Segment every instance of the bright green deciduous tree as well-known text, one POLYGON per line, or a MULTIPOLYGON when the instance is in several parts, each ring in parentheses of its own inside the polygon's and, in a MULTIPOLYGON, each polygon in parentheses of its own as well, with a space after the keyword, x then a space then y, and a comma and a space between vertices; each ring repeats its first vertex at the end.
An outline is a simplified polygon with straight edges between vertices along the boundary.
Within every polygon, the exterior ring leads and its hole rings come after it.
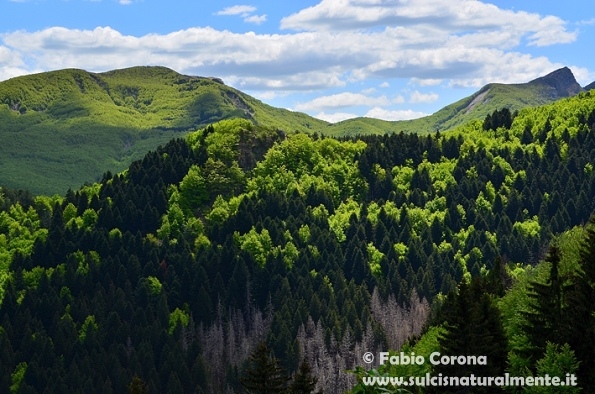
POLYGON ((189 169, 187 174, 180 183, 179 188, 180 198, 178 199, 183 210, 191 212, 193 210, 205 204, 209 198, 209 193, 206 180, 203 176, 202 171, 198 166, 194 165, 189 169))

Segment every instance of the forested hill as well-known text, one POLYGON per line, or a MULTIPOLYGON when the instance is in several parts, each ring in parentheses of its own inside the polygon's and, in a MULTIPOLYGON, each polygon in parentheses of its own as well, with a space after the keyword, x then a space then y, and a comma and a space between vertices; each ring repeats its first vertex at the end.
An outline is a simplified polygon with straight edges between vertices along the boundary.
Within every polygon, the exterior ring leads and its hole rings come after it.
POLYGON ((303 131, 328 124, 307 115, 269 106, 237 90, 225 85, 219 79, 183 75, 164 67, 135 67, 101 73, 92 73, 82 70, 68 69, 18 77, 0 83, 0 160, 3 170, 0 176, 0 186, 27 189, 37 194, 64 194, 68 188, 77 188, 88 182, 98 181, 106 170, 118 172, 127 168, 133 160, 141 159, 146 153, 173 138, 180 137, 216 121, 231 118, 247 118, 254 122, 289 131, 303 131))
MULTIPOLYGON (((492 315, 474 343, 491 343, 484 338, 498 334, 498 344, 513 343, 494 309, 496 300, 474 288, 472 297, 441 303, 442 297, 473 278, 492 277, 496 288, 507 288, 511 281, 501 279, 545 258, 554 235, 586 222, 595 211, 595 96, 588 92, 547 106, 522 110, 514 119, 509 110, 498 110, 483 121, 472 122, 452 132, 423 136, 404 133, 343 140, 280 132, 240 119, 222 121, 170 142, 133 163, 123 174, 106 173, 100 182, 59 197, 36 197, 5 190, 0 206, 0 260, 3 293, 0 308, 0 391, 33 393, 222 392, 257 385, 264 369, 283 386, 285 373, 295 375, 287 384, 312 383, 326 392, 343 392, 356 386, 356 377, 344 371, 362 366, 362 353, 399 349, 409 338, 422 334, 428 322, 445 324, 447 335, 456 336, 462 326, 453 323, 452 316, 477 323, 492 315), (481 299, 470 320, 468 299, 481 299)), ((535 371, 545 349, 527 334, 530 353, 509 353, 503 344, 486 371, 535 371)), ((580 382, 588 393, 592 354, 577 348, 575 336, 566 352, 580 363, 580 382)), ((592 333, 593 303, 582 303, 581 326, 589 345, 592 333)), ((593 279, 572 279, 586 296, 593 294, 593 279)))
POLYGON ((63 194, 69 189, 100 180, 105 171, 120 172, 151 150, 173 138, 183 138, 190 132, 224 119, 245 118, 262 127, 280 129, 286 132, 305 131, 338 137, 406 131, 424 134, 453 128, 472 120, 483 119, 486 115, 504 107, 514 111, 529 106, 541 105, 578 93, 581 89, 569 68, 564 68, 528 83, 515 85, 489 84, 473 95, 450 105, 430 116, 409 121, 389 122, 377 119, 359 118, 333 124, 303 114, 269 106, 250 96, 226 85, 219 79, 183 75, 164 67, 135 67, 101 73, 92 73, 82 70, 68 69, 18 77, 0 83, 0 164, 4 170, 0 173, 0 185, 16 189, 27 189, 36 194, 63 194))

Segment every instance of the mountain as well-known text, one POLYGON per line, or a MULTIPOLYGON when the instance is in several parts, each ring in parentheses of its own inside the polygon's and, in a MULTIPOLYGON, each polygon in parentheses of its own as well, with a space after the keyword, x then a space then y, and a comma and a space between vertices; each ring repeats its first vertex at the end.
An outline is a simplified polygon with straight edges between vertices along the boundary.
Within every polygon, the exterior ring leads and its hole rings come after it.
POLYGON ((225 85, 221 79, 187 76, 163 67, 135 67, 102 73, 92 73, 74 68, 14 78, 0 83, 0 138, 3 142, 0 147, 0 185, 15 188, 26 188, 35 193, 62 194, 69 188, 77 188, 86 182, 97 181, 106 170, 117 172, 124 170, 134 160, 142 158, 146 152, 176 137, 181 137, 206 125, 220 120, 237 117, 251 119, 254 123, 289 131, 322 127, 328 123, 303 114, 269 106, 237 90, 225 85))
POLYGON ((585 86, 584 89, 585 91, 589 91, 593 89, 595 89, 595 81, 590 84, 585 86))
POLYGON ((376 119, 358 118, 331 124, 304 114, 273 107, 224 84, 221 79, 183 75, 164 67, 134 67, 102 73, 91 73, 83 70, 69 69, 19 77, 0 83, 0 165, 3 170, 0 174, 0 185, 16 189, 25 188, 36 194, 63 194, 68 188, 77 188, 84 183, 98 181, 105 171, 118 172, 127 168, 134 160, 142 158, 145 153, 170 140, 220 120, 234 118, 247 118, 255 124, 286 131, 306 131, 335 136, 378 134, 404 131, 422 133, 450 129, 474 119, 480 119, 497 109, 507 107, 513 110, 548 103, 577 93, 582 90, 567 67, 525 84, 489 84, 473 95, 447 106, 431 116, 408 121, 390 122, 376 119))
POLYGON ((472 95, 447 106, 433 114, 422 118, 404 121, 387 121, 365 118, 359 118, 349 119, 326 127, 328 134, 337 136, 407 131, 411 132, 426 133, 451 129, 474 119, 481 119, 496 110, 506 107, 513 111, 554 102, 559 99, 575 95, 583 90, 569 68, 565 67, 527 83, 517 84, 502 84, 496 83, 488 84, 472 95))

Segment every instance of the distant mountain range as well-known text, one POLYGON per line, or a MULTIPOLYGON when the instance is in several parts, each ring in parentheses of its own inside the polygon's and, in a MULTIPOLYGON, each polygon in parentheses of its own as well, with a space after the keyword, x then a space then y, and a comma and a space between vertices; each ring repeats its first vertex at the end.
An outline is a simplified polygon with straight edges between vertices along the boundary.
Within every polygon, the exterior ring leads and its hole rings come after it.
POLYGON ((565 67, 544 76, 524 84, 505 84, 493 83, 485 86, 475 93, 443 108, 430 116, 406 121, 387 121, 365 118, 356 118, 337 123, 329 127, 334 135, 350 135, 407 131, 411 132, 424 133, 450 129, 466 123, 474 119, 481 119, 496 110, 506 107, 512 111, 519 110, 523 108, 547 104, 565 97, 573 96, 584 90, 589 90, 595 88, 595 82, 583 88, 579 85, 570 69, 565 67))
MULTIPOLYGON (((77 188, 86 182, 96 182, 106 170, 115 172, 125 170, 132 161, 143 157, 145 153, 170 140, 220 120, 238 117, 247 118, 258 124, 290 132, 294 131, 315 132, 336 136, 363 134, 378 134, 403 131, 426 133, 453 128, 473 119, 480 119, 497 109, 507 107, 512 110, 549 103, 578 93, 583 90, 567 67, 525 84, 489 84, 474 94, 444 108, 430 116, 414 120, 392 122, 367 118, 356 118, 332 124, 301 113, 273 107, 224 84, 220 79, 182 75, 165 67, 134 67, 102 73, 92 73, 74 68, 18 77, 0 83, 0 169, 0 186, 28 189, 35 193, 63 193, 69 188, 77 188)), ((583 89, 595 88, 594 82, 583 89)))

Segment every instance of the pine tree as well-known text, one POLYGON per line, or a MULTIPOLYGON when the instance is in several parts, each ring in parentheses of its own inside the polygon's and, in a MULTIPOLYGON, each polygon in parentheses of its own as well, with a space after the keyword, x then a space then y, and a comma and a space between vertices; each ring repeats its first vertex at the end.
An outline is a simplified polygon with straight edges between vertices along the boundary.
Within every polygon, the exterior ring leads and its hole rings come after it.
POLYGON ((505 291, 511 284, 511 279, 505 268, 505 266, 500 255, 495 260, 494 265, 486 277, 486 283, 488 292, 497 296, 500 297, 504 295, 505 291))
POLYGON ((502 373, 505 367, 508 346, 502 323, 501 314, 485 290, 485 283, 479 278, 475 278, 470 285, 464 280, 459 284, 458 294, 450 293, 442 309, 447 331, 439 337, 440 353, 445 355, 478 356, 487 356, 488 366, 456 365, 439 365, 434 373, 442 373, 452 376, 468 376, 471 372, 478 376, 493 376, 502 373))
POLYGON ((532 358, 533 362, 541 358, 544 354, 547 342, 562 344, 564 343, 563 336, 564 332, 563 328, 564 300, 564 294, 568 287, 563 285, 563 281, 559 274, 560 254, 560 249, 556 246, 551 246, 546 261, 551 264, 549 275, 546 283, 531 282, 529 286, 529 296, 532 300, 531 305, 532 311, 526 312, 524 314, 527 320, 524 329, 528 336, 531 344, 527 356, 532 358))
POLYGON ((128 390, 130 394, 148 394, 149 390, 147 385, 139 376, 135 375, 132 380, 131 382, 128 386, 128 390))
POLYGON ((248 364, 244 371, 243 376, 240 380, 243 387, 249 393, 269 394, 282 393, 286 390, 286 386, 288 379, 280 365, 278 360, 274 357, 265 342, 261 342, 257 347, 253 354, 249 357, 248 364))
MULTIPOLYGON (((293 380, 289 387, 288 392, 290 394, 308 394, 313 393, 317 383, 317 378, 313 374, 312 369, 310 365, 306 360, 302 360, 300 364, 298 372, 294 375, 293 380)), ((321 394, 321 391, 317 392, 321 394)))
MULTIPOLYGON (((595 350, 594 346, 595 340, 595 231, 594 227, 587 227, 587 234, 580 250, 580 257, 579 261, 582 271, 575 274, 574 279, 574 285, 568 295, 568 320, 565 327, 568 334, 568 342, 575 352, 579 363, 579 385, 586 391, 595 389, 595 350)), ((595 216, 590 221, 590 226, 595 225, 595 216)))

